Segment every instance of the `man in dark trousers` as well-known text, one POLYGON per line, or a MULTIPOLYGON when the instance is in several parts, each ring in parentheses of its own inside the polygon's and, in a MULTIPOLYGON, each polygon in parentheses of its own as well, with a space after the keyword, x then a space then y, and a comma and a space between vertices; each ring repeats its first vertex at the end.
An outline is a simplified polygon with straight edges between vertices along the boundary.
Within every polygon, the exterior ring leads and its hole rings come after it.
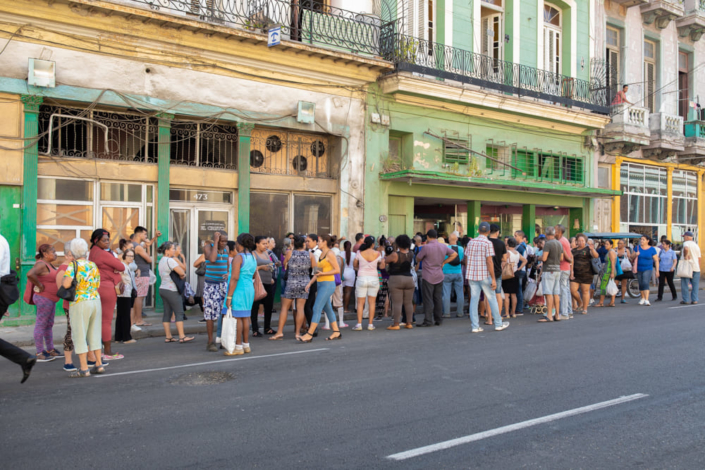
POLYGON ((446 245, 438 242, 438 234, 436 230, 432 229, 427 232, 427 240, 426 244, 416 257, 419 262, 423 262, 422 279, 422 292, 425 318, 422 324, 416 326, 429 327, 435 325, 440 326, 443 320, 442 317, 443 282, 444 278, 443 269, 444 265, 451 262, 458 257, 458 254, 446 245))
MULTIPOLYGON (((0 322, 5 316, 10 305, 17 301, 19 297, 18 280, 16 272, 10 270, 10 254, 9 245, 6 239, 0 234, 0 322)), ((28 379, 32 368, 36 363, 36 356, 32 355, 21 349, 1 339, 0 340, 0 355, 21 366, 23 373, 22 384, 28 379)))
MULTIPOLYGON (((317 283, 314 281, 309 290, 308 297, 305 304, 304 311, 308 325, 311 324, 313 313, 313 307, 316 299, 317 287, 317 283)), ((311 254, 312 252, 317 263, 318 262, 322 251, 318 247, 318 236, 313 233, 306 236, 306 247, 311 254)), ((309 274, 313 277, 313 268, 309 274)), ((317 336, 317 330, 313 336, 317 336)))

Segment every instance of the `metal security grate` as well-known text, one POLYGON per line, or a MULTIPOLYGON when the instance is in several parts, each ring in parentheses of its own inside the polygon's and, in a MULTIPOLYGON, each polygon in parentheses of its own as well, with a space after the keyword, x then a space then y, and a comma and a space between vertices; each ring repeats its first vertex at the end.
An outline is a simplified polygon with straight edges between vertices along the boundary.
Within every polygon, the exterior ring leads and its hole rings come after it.
POLYGON ((259 173, 302 176, 320 178, 334 178, 331 169, 331 142, 328 136, 315 134, 291 133, 282 130, 257 128, 252 132, 250 159, 250 168, 253 173, 259 173))
POLYGON ((237 170, 238 145, 239 140, 237 127, 218 123, 205 123, 186 121, 173 121, 171 128, 171 164, 231 170, 237 170))
POLYGON ((467 148, 471 146, 470 137, 464 139, 462 138, 455 138, 446 136, 444 143, 444 163, 451 163, 465 164, 469 163, 470 153, 467 148))

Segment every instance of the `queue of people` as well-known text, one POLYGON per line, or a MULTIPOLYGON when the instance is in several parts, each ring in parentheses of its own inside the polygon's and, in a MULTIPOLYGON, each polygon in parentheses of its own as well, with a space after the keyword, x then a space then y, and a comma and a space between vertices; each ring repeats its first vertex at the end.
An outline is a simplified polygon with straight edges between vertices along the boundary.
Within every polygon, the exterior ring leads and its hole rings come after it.
MULTIPOLYGON (((548 227, 530 244, 522 230, 503 238, 498 225, 481 222, 477 236, 471 239, 454 232, 445 239, 432 229, 425 234, 388 238, 357 234, 354 243, 331 235, 287 235, 280 257, 275 252, 275 240, 245 233, 230 241, 225 231, 216 231, 194 264, 199 282, 195 290, 185 281, 189 268, 178 244, 167 240, 158 249, 159 295, 164 307, 162 319, 166 343, 192 343, 197 338, 185 335, 186 305, 200 305, 207 328, 206 351, 217 352, 222 346, 222 317, 231 315, 237 324, 234 350, 224 351, 231 356, 251 353, 250 337, 268 336, 270 340, 285 340, 284 328, 291 309, 295 325, 294 340, 310 344, 322 329, 331 331, 326 340, 341 340, 344 317, 354 295, 357 321, 351 330, 362 331, 365 317, 367 331, 376 329, 374 321, 389 319, 388 331, 442 325, 455 301, 457 317, 470 316, 472 333, 483 332, 479 318, 499 332, 509 327, 508 319, 523 315, 527 308, 543 314, 540 323, 559 322, 587 312, 589 308, 615 307, 617 296, 625 304, 627 284, 636 277, 641 295, 639 305, 649 306, 650 281, 657 276, 659 285, 657 301, 662 301, 666 284, 676 301, 675 274, 681 279, 682 304, 697 304, 701 252, 691 232, 686 232, 680 261, 668 239, 657 245, 645 235, 633 249, 621 239, 615 247, 610 239, 597 245, 583 233, 567 240, 564 226, 548 227), (281 307, 276 331, 272 319, 277 284, 281 282, 281 307), (259 326, 260 307, 264 316, 263 332, 259 326), (416 324, 416 313, 422 316, 416 324)), ((39 246, 36 265, 28 272, 25 301, 37 306, 35 330, 36 362, 50 362, 62 356, 71 378, 102 374, 110 361, 124 359, 124 355, 114 350, 114 341, 122 345, 135 343, 131 335, 146 324, 141 317, 142 302, 157 277, 151 272, 150 244, 146 229, 138 226, 130 239, 120 240, 117 252, 110 250, 111 233, 99 228, 90 235, 91 247, 80 237, 65 243, 63 264, 55 268, 56 250, 50 245, 39 246), (62 299, 68 322, 62 350, 54 346, 53 329, 56 303, 62 299)))

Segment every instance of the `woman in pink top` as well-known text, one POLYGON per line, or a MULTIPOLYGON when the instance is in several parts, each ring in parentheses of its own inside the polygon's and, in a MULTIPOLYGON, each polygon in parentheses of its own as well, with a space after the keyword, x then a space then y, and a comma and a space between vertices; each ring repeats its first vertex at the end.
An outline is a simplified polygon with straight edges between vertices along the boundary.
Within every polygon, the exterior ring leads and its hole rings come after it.
POLYGON ((35 346, 37 351, 37 362, 47 362, 63 356, 54 348, 53 339, 53 328, 55 317, 55 305, 59 299, 57 295, 58 288, 56 284, 56 278, 57 270, 51 263, 57 259, 55 249, 50 245, 44 244, 39 247, 36 257, 37 262, 31 270, 27 273, 27 277, 33 285, 33 300, 37 308, 34 335, 35 346))
POLYGON ((382 270, 385 266, 384 259, 379 252, 374 249, 375 238, 371 236, 367 236, 364 240, 352 265, 358 270, 356 285, 357 308, 358 324, 352 329, 355 331, 362 331, 362 320, 365 301, 367 301, 369 307, 368 326, 368 330, 374 330, 373 321, 375 314, 376 297, 380 286, 379 279, 378 268, 382 270))

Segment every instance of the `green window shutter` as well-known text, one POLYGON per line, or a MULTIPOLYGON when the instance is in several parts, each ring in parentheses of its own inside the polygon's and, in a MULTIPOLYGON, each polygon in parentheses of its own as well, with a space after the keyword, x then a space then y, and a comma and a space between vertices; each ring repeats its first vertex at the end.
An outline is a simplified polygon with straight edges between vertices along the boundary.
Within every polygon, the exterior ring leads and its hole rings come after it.
POLYGON ((469 150, 453 145, 453 142, 469 148, 469 141, 466 139, 450 138, 446 137, 446 141, 444 144, 444 163, 450 163, 467 164, 469 161, 469 150))

